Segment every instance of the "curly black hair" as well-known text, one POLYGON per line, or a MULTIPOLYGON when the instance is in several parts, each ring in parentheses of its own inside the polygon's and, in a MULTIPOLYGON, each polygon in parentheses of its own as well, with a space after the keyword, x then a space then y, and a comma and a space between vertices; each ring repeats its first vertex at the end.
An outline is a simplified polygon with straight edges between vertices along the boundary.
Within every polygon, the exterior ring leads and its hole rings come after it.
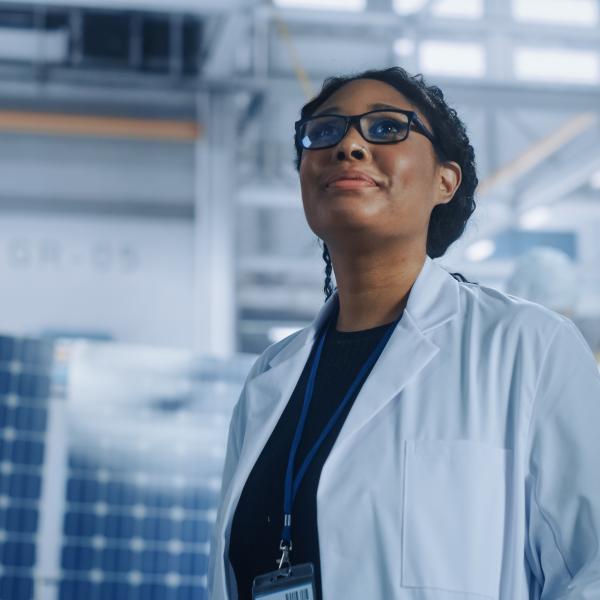
MULTIPOLYGON (((462 180, 450 203, 435 206, 431 214, 427 238, 427 253, 432 259, 442 256, 450 245, 462 236, 468 220, 476 208, 474 196, 478 181, 473 147, 468 138, 465 125, 458 116, 456 111, 447 104, 441 89, 434 85, 428 85, 421 74, 412 75, 402 68, 397 66, 379 70, 367 70, 354 75, 329 77, 324 82, 319 94, 301 108, 301 119, 311 116, 320 105, 334 93, 349 82, 360 79, 373 79, 389 84, 405 96, 429 121, 436 140, 434 147, 439 162, 454 161, 460 165, 462 172, 462 180)), ((326 276, 324 290, 327 299, 333 292, 331 281, 331 260, 326 244, 323 244, 323 258, 326 264, 326 276)), ((303 149, 299 139, 295 135, 296 167, 299 171, 303 149)), ((458 281, 468 281, 458 273, 451 273, 458 281)))

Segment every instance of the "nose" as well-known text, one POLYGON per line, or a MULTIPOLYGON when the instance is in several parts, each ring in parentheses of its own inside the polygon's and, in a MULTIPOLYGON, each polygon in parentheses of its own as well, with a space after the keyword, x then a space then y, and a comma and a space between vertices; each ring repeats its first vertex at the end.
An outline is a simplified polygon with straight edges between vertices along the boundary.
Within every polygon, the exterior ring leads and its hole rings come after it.
POLYGON ((370 158, 370 152, 367 147, 368 145, 354 125, 352 124, 346 134, 334 148, 335 157, 338 161, 342 161, 350 159, 361 160, 365 160, 370 158))

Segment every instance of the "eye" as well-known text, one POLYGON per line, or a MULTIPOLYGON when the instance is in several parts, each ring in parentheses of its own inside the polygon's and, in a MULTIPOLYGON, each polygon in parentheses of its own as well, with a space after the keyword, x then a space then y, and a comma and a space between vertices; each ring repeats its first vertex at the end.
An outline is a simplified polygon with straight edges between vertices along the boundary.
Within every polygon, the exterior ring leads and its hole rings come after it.
POLYGON ((328 137, 335 134, 336 128, 330 123, 317 124, 318 125, 311 129, 310 136, 316 138, 323 138, 328 137))
POLYGON ((361 122, 361 126, 367 137, 372 141, 392 141, 405 139, 409 125, 409 118, 405 113, 377 111, 364 116, 361 122))
POLYGON ((320 145, 324 145, 335 142, 340 138, 344 131, 345 123, 344 119, 340 119, 333 117, 315 118, 307 124, 305 131, 305 137, 310 140, 312 147, 320 145))
POLYGON ((403 136, 405 133, 408 125, 406 120, 399 119, 388 117, 379 117, 370 124, 368 130, 370 136, 379 139, 396 139, 403 136))

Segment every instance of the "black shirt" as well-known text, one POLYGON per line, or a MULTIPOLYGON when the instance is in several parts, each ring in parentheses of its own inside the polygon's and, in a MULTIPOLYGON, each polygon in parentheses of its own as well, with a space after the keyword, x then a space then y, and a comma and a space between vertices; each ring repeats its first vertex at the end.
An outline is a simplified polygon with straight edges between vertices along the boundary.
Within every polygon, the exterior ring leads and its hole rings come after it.
MULTIPOLYGON (((257 576, 276 569, 283 522, 284 479, 291 444, 301 412, 306 387, 316 347, 316 342, 292 395, 273 432, 249 475, 237 505, 231 528, 229 558, 236 576, 239 600, 250 600, 253 579, 257 576)), ((331 326, 326 337, 316 377, 313 396, 303 434, 296 457, 294 475, 343 398, 357 374, 390 325, 386 324, 371 329, 352 332, 340 332, 331 326)), ((316 494, 321 471, 356 397, 369 373, 369 369, 334 427, 317 452, 300 485, 293 507, 291 564, 312 562, 315 568, 316 590, 317 599, 321 600, 321 585, 317 517, 316 494)))

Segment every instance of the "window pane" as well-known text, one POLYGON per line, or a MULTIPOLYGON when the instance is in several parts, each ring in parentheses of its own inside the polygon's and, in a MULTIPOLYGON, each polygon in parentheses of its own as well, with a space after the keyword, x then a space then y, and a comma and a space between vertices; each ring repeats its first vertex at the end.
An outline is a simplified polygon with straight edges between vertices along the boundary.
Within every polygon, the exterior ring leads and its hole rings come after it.
POLYGON ((591 26, 598 23, 598 4, 597 0, 513 0, 513 14, 516 20, 545 22, 574 25, 591 26))
POLYGON ((472 43, 460 43, 436 41, 426 41, 421 44, 419 50, 420 68, 427 73, 442 75, 469 77, 481 77, 486 73, 484 48, 480 44, 472 43))
POLYGON ((566 50, 561 48, 540 48, 522 47, 515 49, 514 59, 515 63, 515 74, 517 78, 523 80, 580 83, 596 83, 600 81, 600 62, 598 53, 591 51, 566 50))

